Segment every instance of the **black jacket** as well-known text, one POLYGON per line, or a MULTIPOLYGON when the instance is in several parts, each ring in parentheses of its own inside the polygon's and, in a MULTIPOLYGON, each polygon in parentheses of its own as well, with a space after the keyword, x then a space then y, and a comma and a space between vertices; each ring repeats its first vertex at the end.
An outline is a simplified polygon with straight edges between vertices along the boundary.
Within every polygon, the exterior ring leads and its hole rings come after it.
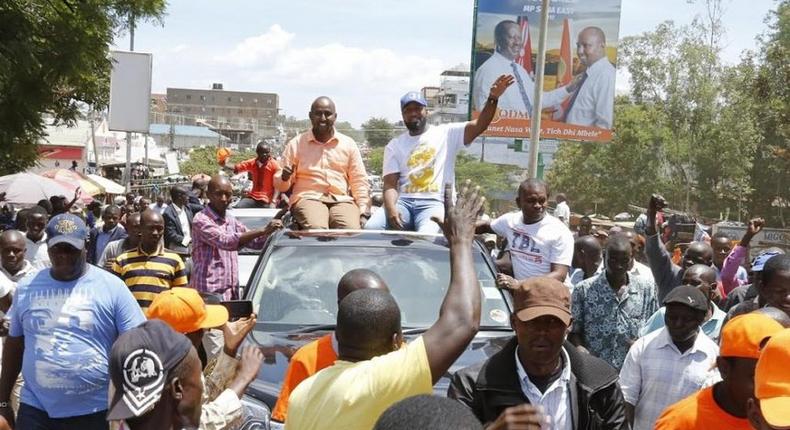
MULTIPOLYGON (((104 249, 97 249, 97 242, 98 236, 102 229, 94 227, 90 230, 87 248, 87 261, 91 264, 97 264, 98 261, 104 249)), ((125 229, 122 225, 118 224, 114 229, 110 237, 107 242, 107 244, 116 240, 125 239, 128 235, 125 229)))
MULTIPOLYGON (((162 215, 164 219, 165 227, 164 235, 165 243, 165 247, 180 254, 184 254, 189 253, 188 248, 183 246, 182 244, 185 234, 183 230, 174 204, 170 204, 164 211, 162 215)), ((189 205, 185 205, 184 210, 187 216, 188 222, 191 226, 193 218, 193 214, 189 205)))
MULTIPOLYGON (((579 351, 567 341, 563 347, 568 354, 571 365, 570 393, 571 397, 573 429, 581 430, 604 429, 629 429, 625 414, 625 403, 618 381, 618 373, 608 364, 600 359, 579 351)), ((515 350, 517 343, 515 336, 503 349, 485 361, 458 371, 453 377, 448 392, 448 397, 459 400, 472 409, 477 418, 486 424, 494 421, 506 408, 530 402, 522 391, 515 364, 515 350)))

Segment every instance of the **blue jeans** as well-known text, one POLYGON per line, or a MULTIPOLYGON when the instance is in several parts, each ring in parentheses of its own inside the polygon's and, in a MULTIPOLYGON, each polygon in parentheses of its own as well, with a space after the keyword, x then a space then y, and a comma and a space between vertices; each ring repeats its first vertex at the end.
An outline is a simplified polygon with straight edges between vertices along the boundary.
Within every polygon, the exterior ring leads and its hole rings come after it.
POLYGON ((74 429, 85 430, 109 430, 109 424, 106 419, 107 410, 92 414, 73 417, 59 418, 50 418, 46 412, 23 403, 21 403, 19 409, 16 420, 16 428, 22 430, 70 430, 74 429))
MULTIPOLYGON (((443 202, 433 199, 423 199, 399 197, 397 201, 397 209, 400 213, 403 224, 405 230, 416 231, 422 233, 432 233, 436 234, 441 233, 439 226, 431 220, 431 217, 438 217, 441 221, 444 217, 444 207, 443 202)), ((374 230, 393 229, 388 224, 385 209, 382 207, 373 214, 370 219, 365 225, 365 229, 374 230)))

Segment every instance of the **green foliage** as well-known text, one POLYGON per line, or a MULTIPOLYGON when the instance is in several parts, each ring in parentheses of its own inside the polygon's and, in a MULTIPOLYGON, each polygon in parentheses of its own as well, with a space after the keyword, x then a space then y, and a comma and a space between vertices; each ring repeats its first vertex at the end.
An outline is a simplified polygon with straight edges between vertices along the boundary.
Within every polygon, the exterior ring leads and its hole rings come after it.
POLYGON ((464 153, 458 153, 455 169, 457 186, 461 186, 468 179, 475 185, 480 187, 483 194, 490 201, 494 200, 495 193, 508 192, 513 191, 514 187, 510 179, 516 172, 520 171, 519 167, 507 165, 499 165, 485 162, 481 162, 474 156, 464 153))
POLYGON ((98 0, 68 1, 22 0, 5 0, 0 7, 0 175, 21 171, 33 165, 37 158, 37 141, 43 136, 45 125, 42 115, 48 113, 54 123, 72 124, 81 114, 86 104, 100 109, 106 106, 108 99, 110 70, 109 49, 115 33, 124 29, 129 13, 134 13, 138 20, 152 19, 160 21, 166 4, 163 0, 118 0, 111 2, 98 0))
POLYGON ((364 160, 366 169, 369 174, 381 175, 383 166, 384 151, 384 147, 374 147, 376 148, 371 148, 364 160))
POLYGON ((370 147, 384 147, 395 135, 395 127, 385 118, 380 118, 372 117, 362 125, 365 137, 370 147))
MULTIPOLYGON (((217 152, 217 148, 213 147, 206 147, 202 148, 197 148, 191 151, 188 159, 180 163, 180 170, 182 175, 191 176, 197 174, 201 174, 213 175, 219 172, 222 168, 218 165, 216 156, 217 152)), ((255 151, 233 152, 229 159, 229 163, 235 163, 256 157, 255 151)))

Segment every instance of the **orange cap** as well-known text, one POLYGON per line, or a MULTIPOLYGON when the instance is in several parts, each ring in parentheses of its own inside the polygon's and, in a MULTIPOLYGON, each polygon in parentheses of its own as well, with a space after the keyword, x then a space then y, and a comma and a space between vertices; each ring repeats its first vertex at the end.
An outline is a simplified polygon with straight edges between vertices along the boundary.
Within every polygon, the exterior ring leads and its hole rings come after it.
POLYGON ((763 341, 783 329, 782 325, 766 315, 752 313, 736 316, 724 325, 721 332, 720 356, 725 357, 751 358, 758 359, 761 354, 761 346, 763 341))
POLYGON ((790 365, 790 329, 784 329, 771 337, 764 348, 756 366, 755 375, 755 396, 760 402, 760 409, 765 420, 773 427, 790 427, 790 365))
POLYGON ((232 152, 228 149, 223 147, 217 150, 216 155, 218 163, 222 164, 223 163, 230 157, 231 153, 232 152))
POLYGON ((221 305, 206 305, 197 291, 191 288, 175 287, 158 294, 147 309, 147 317, 151 319, 159 319, 165 322, 178 332, 185 334, 204 329, 220 327, 228 321, 229 317, 228 309, 221 305))

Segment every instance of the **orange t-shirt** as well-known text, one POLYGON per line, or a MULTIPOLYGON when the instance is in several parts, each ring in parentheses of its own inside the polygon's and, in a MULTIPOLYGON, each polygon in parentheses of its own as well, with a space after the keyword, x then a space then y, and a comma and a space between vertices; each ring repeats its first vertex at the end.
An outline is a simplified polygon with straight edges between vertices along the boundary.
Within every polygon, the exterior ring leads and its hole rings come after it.
POLYGON ((658 419, 655 426, 655 430, 676 430, 707 429, 750 430, 751 428, 747 418, 739 418, 731 415, 720 408, 713 398, 713 387, 708 387, 668 407, 658 419))
POLYGON ((296 388, 298 384, 321 370, 334 364, 337 359, 337 354, 332 345, 332 338, 335 333, 331 333, 303 346, 296 351, 291 359, 284 378, 280 393, 272 414, 272 419, 283 423, 286 419, 289 399, 291 392, 296 388))

